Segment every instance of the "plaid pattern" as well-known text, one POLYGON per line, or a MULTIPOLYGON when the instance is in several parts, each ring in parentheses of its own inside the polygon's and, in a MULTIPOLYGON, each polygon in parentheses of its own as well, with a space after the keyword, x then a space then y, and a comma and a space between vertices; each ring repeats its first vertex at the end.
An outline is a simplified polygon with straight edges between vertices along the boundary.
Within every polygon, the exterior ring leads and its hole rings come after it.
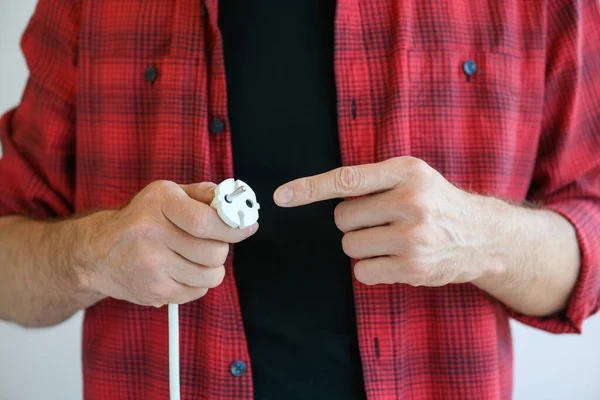
MULTIPOLYGON (((355 286, 359 338, 368 399, 509 399, 512 391, 512 356, 509 316, 553 333, 580 332, 583 319, 598 310, 600 281, 600 7, 597 0, 493 1, 339 0, 336 19, 335 63, 342 156, 346 165, 380 161, 394 156, 411 155, 424 159, 454 183, 467 189, 516 201, 533 200, 564 215, 576 226, 583 256, 580 277, 566 314, 542 319, 518 315, 470 284, 430 288, 401 285, 355 286), (474 60, 477 72, 468 76, 462 68, 466 60, 474 60)), ((216 118, 227 121, 225 78, 220 36, 217 26, 217 0, 184 0, 41 0, 21 42, 31 73, 20 107, 5 114, 0 125, 0 134, 5 154, 0 163, 0 214, 25 214, 39 219, 119 206, 152 180, 167 179, 182 183, 216 181, 233 176, 229 128, 217 135, 209 133, 210 122, 216 118), (158 76, 145 73, 153 65, 158 76)), ((84 390, 86 399, 164 399, 168 398, 167 321, 166 308, 158 310, 109 299, 89 308, 85 317, 83 343, 84 390)), ((184 399, 250 399, 252 395, 252 367, 243 377, 232 376, 229 366, 236 360, 249 361, 230 259, 226 281, 203 299, 181 307, 182 394, 184 399)))

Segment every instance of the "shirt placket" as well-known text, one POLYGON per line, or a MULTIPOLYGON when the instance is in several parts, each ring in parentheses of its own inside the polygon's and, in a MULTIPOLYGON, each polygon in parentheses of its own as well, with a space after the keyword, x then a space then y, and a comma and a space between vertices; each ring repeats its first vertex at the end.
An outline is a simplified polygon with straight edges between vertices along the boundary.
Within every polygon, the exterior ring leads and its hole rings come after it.
MULTIPOLYGON (((339 136, 342 162, 345 166, 377 162, 376 148, 377 142, 376 125, 371 107, 373 92, 364 38, 360 0, 340 0, 337 7, 335 29, 335 71, 337 92, 339 136)), ((366 286, 353 279, 358 337, 366 391, 368 400, 382 400, 390 398, 397 398, 398 390, 397 383, 389 378, 395 376, 393 354, 397 353, 394 349, 394 323, 390 316, 381 312, 373 312, 373 308, 385 308, 389 301, 391 289, 385 285, 366 286)))
MULTIPOLYGON (((253 391, 252 384, 252 372, 233 270, 233 245, 226 263, 227 276, 222 285, 217 289, 218 299, 213 298, 211 303, 218 321, 213 322, 221 328, 220 338, 205 337, 205 341, 218 340, 223 350, 210 352, 216 359, 213 367, 217 368, 220 377, 210 382, 211 387, 206 394, 206 398, 217 399, 251 399, 253 391)), ((202 6, 202 14, 205 25, 205 54, 207 65, 206 87, 207 99, 207 126, 209 142, 209 154, 205 156, 210 159, 210 179, 217 183, 234 176, 232 155, 231 136, 227 107, 227 91, 222 38, 218 25, 218 0, 206 0, 202 6)))

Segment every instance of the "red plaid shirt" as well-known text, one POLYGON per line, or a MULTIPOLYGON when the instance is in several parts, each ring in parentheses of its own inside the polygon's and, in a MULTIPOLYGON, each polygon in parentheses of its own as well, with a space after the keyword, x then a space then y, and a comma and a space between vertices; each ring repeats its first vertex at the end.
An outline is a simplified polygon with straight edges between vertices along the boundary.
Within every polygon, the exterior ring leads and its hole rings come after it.
MULTIPOLYGON (((579 332, 584 318, 598 310, 600 280, 600 6, 597 0, 494 1, 338 0, 335 34, 335 73, 338 92, 339 134, 344 165, 375 162, 406 154, 424 159, 452 182, 470 190, 516 201, 533 200, 567 217, 576 227, 583 257, 579 279, 565 314, 541 319, 520 316, 469 283, 432 288, 402 285, 354 286, 359 340, 368 399, 509 399, 512 391, 512 356, 509 316, 554 333, 579 332)), ((5 156, 0 162, 0 215, 21 214, 37 218, 64 216, 121 205, 151 181, 165 179, 183 183, 223 180, 234 175, 227 118, 224 64, 217 21, 217 0, 128 0, 41 0, 21 42, 31 75, 19 107, 3 116, 0 131, 5 156), (226 122, 222 133, 211 129, 214 119, 226 122)), ((168 398, 167 311, 107 298, 86 311, 83 335, 84 390, 86 399, 164 399, 168 398)), ((252 371, 229 257, 225 282, 200 300, 181 306, 182 395, 184 399, 251 399, 252 371), (238 359, 249 363, 248 373, 234 377, 229 366, 238 359)))

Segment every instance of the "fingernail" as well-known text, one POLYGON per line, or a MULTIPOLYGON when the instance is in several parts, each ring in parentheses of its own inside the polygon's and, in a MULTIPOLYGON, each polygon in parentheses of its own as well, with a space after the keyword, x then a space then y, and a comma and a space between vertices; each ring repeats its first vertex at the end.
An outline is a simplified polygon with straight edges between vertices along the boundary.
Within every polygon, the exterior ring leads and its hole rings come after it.
POLYGON ((275 193, 274 196, 275 202, 281 204, 285 204, 291 201, 292 197, 292 190, 286 186, 282 186, 284 187, 280 187, 275 193))

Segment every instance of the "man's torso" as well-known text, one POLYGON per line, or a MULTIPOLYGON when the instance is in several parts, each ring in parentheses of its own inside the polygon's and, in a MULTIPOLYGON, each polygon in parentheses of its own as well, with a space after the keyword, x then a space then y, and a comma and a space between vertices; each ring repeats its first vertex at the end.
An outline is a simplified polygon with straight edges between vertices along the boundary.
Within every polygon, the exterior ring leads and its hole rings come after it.
MULTIPOLYGON (((339 1, 336 16, 334 73, 337 92, 337 116, 341 164, 371 163, 396 156, 411 155, 425 160, 452 182, 469 190, 517 200, 527 197, 539 139, 540 115, 543 102, 545 45, 543 4, 524 2, 463 3, 391 1, 339 1), (475 63, 476 73, 465 73, 468 61, 475 63)), ((120 205, 151 181, 165 179, 183 183, 223 180, 234 175, 236 132, 228 117, 223 45, 218 27, 217 1, 206 1, 206 9, 197 1, 123 1, 83 2, 79 39, 75 165, 75 212, 120 205)), ((402 285, 368 287, 354 282, 357 332, 366 392, 370 399, 421 398, 509 398, 512 386, 512 356, 507 314, 503 306, 470 284, 418 289, 402 285)), ((84 327, 84 370, 86 398, 165 398, 167 391, 167 310, 153 310, 108 298, 88 310, 84 327)), ((251 398, 252 370, 231 257, 225 282, 199 301, 181 307, 182 398, 232 399, 251 398), (240 377, 230 373, 234 361, 247 362, 251 369, 240 377)), ((72 146, 57 139, 56 148, 72 146)), ((266 125, 270 116, 260 115, 266 125)))

